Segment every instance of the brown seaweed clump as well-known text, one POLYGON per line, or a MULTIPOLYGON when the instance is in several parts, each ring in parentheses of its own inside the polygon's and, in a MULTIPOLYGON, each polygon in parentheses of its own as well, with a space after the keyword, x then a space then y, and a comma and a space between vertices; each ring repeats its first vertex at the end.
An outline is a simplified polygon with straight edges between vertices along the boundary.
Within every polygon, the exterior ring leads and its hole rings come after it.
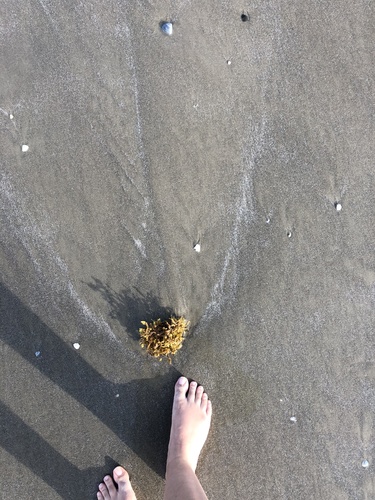
POLYGON ((171 317, 163 322, 160 318, 149 323, 142 321, 141 322, 144 327, 139 329, 140 337, 140 343, 142 348, 146 348, 149 354, 154 357, 160 358, 160 362, 163 357, 167 357, 170 364, 171 362, 171 356, 175 354, 182 346, 183 341, 189 325, 189 323, 184 317, 171 317))

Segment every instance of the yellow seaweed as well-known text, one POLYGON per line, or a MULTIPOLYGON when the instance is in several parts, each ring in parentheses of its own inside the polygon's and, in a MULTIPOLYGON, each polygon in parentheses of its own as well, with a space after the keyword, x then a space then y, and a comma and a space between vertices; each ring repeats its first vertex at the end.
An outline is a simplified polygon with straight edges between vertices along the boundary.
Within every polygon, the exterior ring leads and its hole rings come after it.
POLYGON ((142 348, 146 348, 147 351, 151 356, 156 357, 161 361, 162 357, 166 357, 171 364, 171 356, 175 354, 182 346, 183 341, 189 325, 189 322, 184 317, 171 317, 163 322, 160 318, 149 323, 145 321, 141 321, 141 324, 145 327, 139 329, 140 337, 140 344, 142 348))

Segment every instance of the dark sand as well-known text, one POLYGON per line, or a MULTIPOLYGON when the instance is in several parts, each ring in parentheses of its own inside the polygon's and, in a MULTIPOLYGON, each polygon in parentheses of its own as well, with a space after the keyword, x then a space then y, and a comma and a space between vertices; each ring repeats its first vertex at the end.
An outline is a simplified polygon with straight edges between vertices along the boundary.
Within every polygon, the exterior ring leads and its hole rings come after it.
POLYGON ((214 402, 213 427, 197 471, 210 499, 370 500, 375 498, 375 252, 374 149, 375 5, 374 1, 270 0, 252 2, 130 1, 82 2, 50 0, 3 1, 0 8, 1 280, 0 446, 1 498, 8 500, 51 499, 77 500, 92 499, 102 476, 119 462, 129 470, 139 499, 161 499, 173 385, 180 373, 202 382, 214 402), (170 309, 192 321, 191 333, 171 366, 148 358, 137 342, 138 321, 160 316, 170 309), (159 21, 171 17, 175 24, 172 38, 161 34, 159 21), (251 14, 249 23, 240 21, 243 9, 251 14), (192 250, 199 239, 202 253, 192 250))

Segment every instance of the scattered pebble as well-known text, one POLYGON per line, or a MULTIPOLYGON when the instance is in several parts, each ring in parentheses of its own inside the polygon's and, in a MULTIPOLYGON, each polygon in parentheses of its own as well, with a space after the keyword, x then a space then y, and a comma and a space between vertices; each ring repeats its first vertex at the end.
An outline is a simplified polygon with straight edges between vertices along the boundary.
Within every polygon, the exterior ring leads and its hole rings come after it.
POLYGON ((115 396, 115 398, 118 398, 120 395, 117 393, 115 396))
POLYGON ((335 207, 338 212, 342 210, 342 204, 338 202, 336 202, 335 205, 335 207))
POLYGON ((40 351, 36 351, 35 354, 36 357, 40 357, 41 353, 40 351))
POLYGON ((266 224, 270 224, 271 220, 270 217, 267 217, 266 222, 266 224))
POLYGON ((296 423, 297 422, 297 418, 295 416, 291 416, 293 417, 290 417, 290 420, 292 423, 296 423))
POLYGON ((290 231, 287 232, 287 237, 290 238, 292 237, 292 232, 290 231))
POLYGON ((247 14, 243 13, 241 16, 241 20, 244 22, 250 21, 249 20, 249 16, 247 14))
POLYGON ((75 349, 77 350, 80 349, 80 344, 76 342, 77 343, 73 343, 74 350, 75 349))
POLYGON ((227 60, 227 65, 231 65, 231 60, 227 60))
POLYGON ((368 460, 363 460, 361 464, 363 468, 367 468, 369 467, 369 463, 368 460))
POLYGON ((161 30, 167 35, 171 36, 173 32, 173 27, 171 22, 166 22, 161 25, 161 30))
POLYGON ((9 117, 11 119, 11 121, 14 117, 10 112, 9 117))
POLYGON ((200 253, 201 249, 201 245, 198 243, 196 243, 193 248, 196 252, 200 253))
POLYGON ((29 146, 25 144, 24 143, 21 147, 22 152, 27 152, 29 150, 29 146))

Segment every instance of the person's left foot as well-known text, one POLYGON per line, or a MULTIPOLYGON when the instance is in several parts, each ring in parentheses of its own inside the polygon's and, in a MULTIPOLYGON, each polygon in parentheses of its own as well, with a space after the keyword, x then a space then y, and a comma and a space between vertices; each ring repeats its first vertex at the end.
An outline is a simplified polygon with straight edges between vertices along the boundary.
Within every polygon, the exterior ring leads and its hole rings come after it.
POLYGON ((113 474, 113 480, 109 475, 104 477, 104 482, 99 484, 99 490, 97 494, 97 500, 136 500, 136 497, 130 482, 128 474, 126 470, 119 466, 114 469, 113 474), (117 487, 116 489, 115 483, 117 483, 117 487))

